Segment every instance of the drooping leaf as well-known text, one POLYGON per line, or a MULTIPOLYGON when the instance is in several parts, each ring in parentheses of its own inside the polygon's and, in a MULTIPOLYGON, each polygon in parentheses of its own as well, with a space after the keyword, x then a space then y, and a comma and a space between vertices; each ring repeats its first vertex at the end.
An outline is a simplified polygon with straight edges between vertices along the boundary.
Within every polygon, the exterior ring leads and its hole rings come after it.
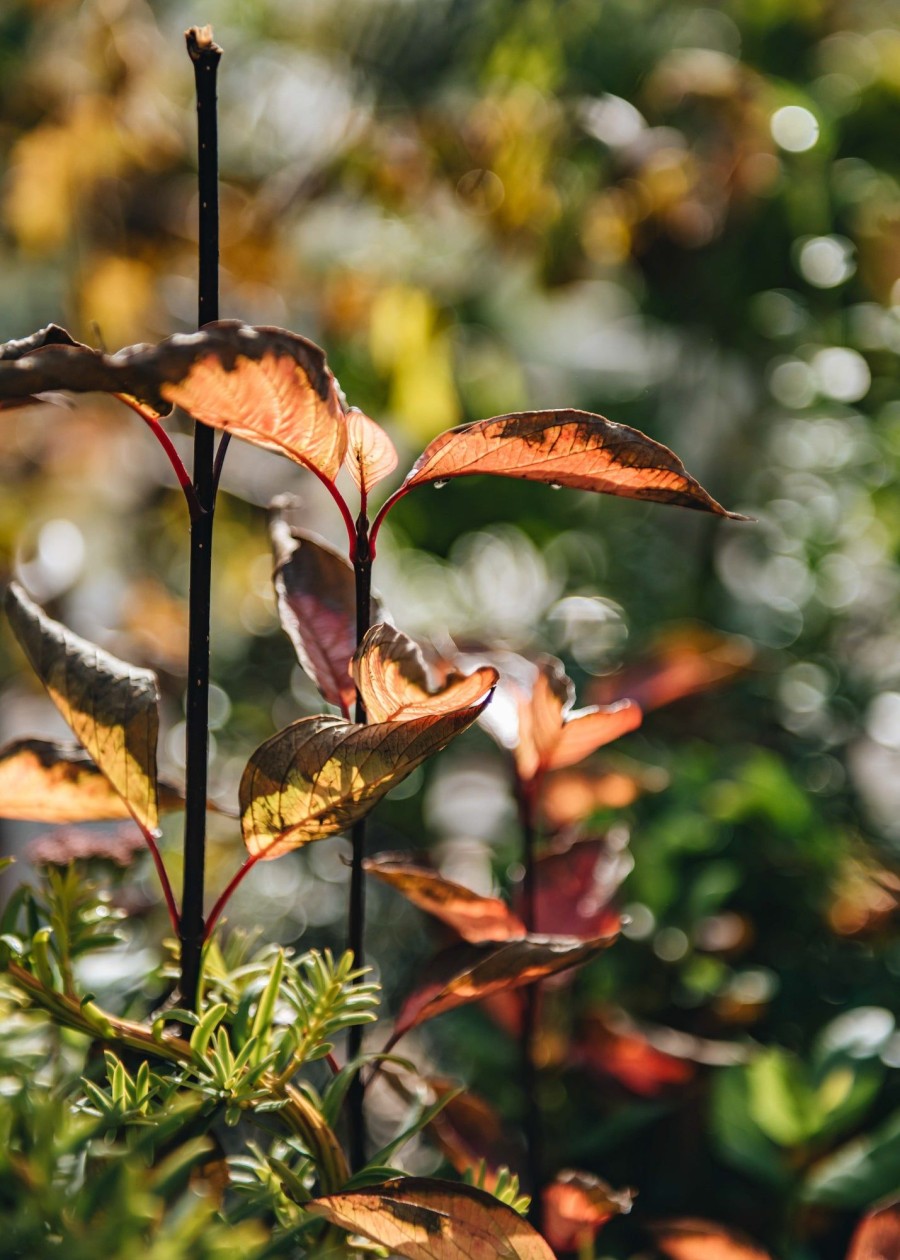
POLYGON ((319 1198, 306 1205, 308 1210, 352 1233, 361 1234, 407 1260, 554 1260, 552 1251, 538 1233, 512 1209, 485 1192, 470 1186, 424 1178, 400 1178, 362 1190, 319 1198))
POLYGON ((859 1223, 854 1233, 845 1260, 900 1260, 900 1204, 893 1202, 867 1213, 859 1223))
POLYGON ((589 939, 612 934, 619 929, 621 918, 619 910, 612 904, 616 891, 634 866, 626 844, 612 836, 580 839, 573 843, 561 844, 540 855, 536 862, 534 930, 552 935, 565 934, 589 939))
POLYGON ((498 672, 490 666, 481 667, 468 676, 449 671, 439 685, 432 686, 424 656, 418 645, 408 636, 389 624, 381 623, 370 627, 351 663, 351 672, 362 697, 369 720, 379 722, 402 720, 449 712, 475 704, 493 689, 498 680, 498 672))
POLYGON ((348 444, 344 462, 359 490, 366 495, 382 480, 394 470, 398 461, 397 452, 390 438, 383 428, 357 408, 351 408, 346 417, 348 444))
POLYGON ((736 519, 744 519, 720 506, 686 470, 674 452, 636 430, 578 409, 515 413, 464 425, 439 435, 426 448, 403 483, 403 489, 460 476, 489 473, 626 497, 680 505, 736 519))
POLYGON ((323 716, 301 719, 270 738, 253 753, 242 777, 239 796, 244 842, 251 856, 271 859, 309 842, 338 833, 366 814, 384 794, 473 723, 488 699, 480 704, 452 712, 408 721, 357 725, 337 717, 323 716))
POLYGON ((627 698, 635 700, 645 712, 722 685, 750 668, 754 657, 753 647, 740 636, 722 634, 702 625, 688 624, 667 629, 641 658, 617 672, 597 681, 592 696, 601 704, 627 698))
POLYGON ((294 647, 301 665, 316 685, 325 700, 339 707, 348 718, 357 692, 349 671, 349 664, 356 648, 355 584, 353 570, 348 560, 314 537, 289 525, 284 514, 285 504, 283 500, 274 510, 270 526, 275 559, 274 581, 280 620, 294 647))
POLYGON ((364 862, 365 869, 383 882, 393 887, 419 908, 439 919, 453 929, 463 940, 474 943, 525 937, 526 931, 523 923, 500 898, 482 896, 401 854, 381 854, 364 862))
POLYGON ((129 665, 80 637, 46 615, 15 582, 7 590, 5 604, 9 621, 22 647, 58 709, 98 767, 127 804, 133 817, 148 830, 155 831, 159 820, 156 751, 158 728, 158 685, 154 673, 129 665))
MULTIPOLYGON (((57 824, 109 820, 128 819, 132 816, 118 792, 114 790, 109 780, 81 747, 36 739, 22 739, 13 741, 0 750, 0 817, 57 824)), ((159 783, 159 804, 161 812, 183 807, 183 796, 174 787, 159 783)))
POLYGON ((494 993, 513 989, 586 962, 616 940, 614 933, 592 940, 582 940, 573 937, 532 935, 500 943, 462 944, 440 954, 426 970, 421 983, 406 999, 398 1016, 391 1043, 414 1027, 458 1006, 478 1001, 494 993))
POLYGON ((568 1169, 560 1172, 552 1183, 543 1189, 544 1228, 548 1241, 556 1252, 583 1251, 591 1245, 599 1229, 613 1216, 630 1213, 636 1193, 633 1189, 615 1190, 603 1180, 588 1173, 568 1169))
POLYGON ((713 1223, 701 1220, 684 1219, 665 1222, 654 1228, 656 1247, 670 1260, 771 1260, 768 1254, 743 1235, 713 1223))
POLYGON ((164 415, 174 403, 187 409, 195 418, 312 467, 331 481, 336 476, 346 451, 347 433, 340 393, 320 348, 303 338, 278 328, 252 327, 233 320, 207 324, 200 332, 168 338, 155 346, 139 345, 108 355, 75 342, 65 331, 52 326, 20 341, 7 343, 0 351, 0 400, 19 399, 48 390, 95 391, 131 396, 164 415))

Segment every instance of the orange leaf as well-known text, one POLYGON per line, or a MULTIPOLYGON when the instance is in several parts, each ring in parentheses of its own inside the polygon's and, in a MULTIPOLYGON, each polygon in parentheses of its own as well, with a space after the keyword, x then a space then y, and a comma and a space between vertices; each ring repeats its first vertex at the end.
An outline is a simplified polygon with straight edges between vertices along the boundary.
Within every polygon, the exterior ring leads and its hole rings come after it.
POLYGON ((441 434, 428 445, 403 483, 403 492, 419 484, 482 473, 509 476, 620 496, 675 504, 738 519, 745 519, 725 510, 689 475, 675 453, 634 429, 610 421, 601 416, 576 410, 515 413, 464 425, 441 434))
POLYGON ((603 703, 626 698, 634 699, 646 712, 720 685, 748 669, 753 662, 753 648, 741 637, 722 634, 699 625, 682 625, 666 631, 641 659, 622 670, 599 681, 593 689, 594 697, 603 703))
POLYGON ((550 828, 559 829, 573 823, 583 821, 598 809, 623 809, 631 804, 645 791, 660 791, 668 782, 665 772, 653 767, 643 767, 622 758, 621 762, 551 772, 542 782, 539 800, 540 813, 550 828))
POLYGON ((274 581, 281 624, 293 644, 300 664, 316 685, 325 700, 337 705, 347 717, 355 700, 356 688, 349 672, 350 660, 356 648, 356 602, 353 570, 347 559, 307 532, 291 527, 282 512, 287 505, 283 499, 272 514, 270 529, 275 557, 274 581))
POLYGON ((239 792, 243 839, 251 857, 272 859, 305 844, 341 832, 369 812, 375 803, 428 757, 439 751, 476 720, 487 699, 479 705, 408 721, 357 725, 333 716, 311 717, 295 722, 262 744, 252 755, 243 774, 239 792))
POLYGON ((363 863, 367 871, 402 894, 416 906, 444 922, 464 940, 473 943, 511 939, 526 936, 524 924, 500 898, 481 896, 402 855, 382 854, 363 863))
POLYGON ((418 644, 393 626, 383 623, 370 627, 351 663, 351 673, 359 689, 369 720, 379 722, 402 720, 454 711, 477 703, 494 688, 498 680, 498 672, 487 665, 466 676, 451 672, 438 687, 432 689, 425 660, 418 644))
POLYGON ((357 408, 351 408, 346 417, 348 444, 344 462, 360 491, 367 495, 373 487, 394 470, 398 461, 397 452, 390 438, 383 428, 357 408))
POLYGON ((630 1189, 615 1191, 603 1180, 589 1174, 573 1170, 564 1170, 558 1174, 557 1179, 543 1190, 544 1226, 548 1241, 555 1251, 581 1251, 590 1247, 600 1227, 613 1216, 630 1213, 636 1192, 630 1189))
POLYGON ((657 1248, 672 1260, 770 1260, 769 1254, 758 1247, 742 1234, 702 1220, 685 1219, 665 1222, 656 1227, 654 1231, 657 1248))
POLYGON ((500 943, 462 944, 440 954, 426 970, 422 983, 405 1001, 398 1017, 391 1045, 412 1028, 458 1006, 477 1001, 491 994, 529 984, 585 962, 613 943, 616 937, 614 932, 596 939, 584 940, 569 936, 544 936, 532 935, 500 943))
POLYGON ((307 1210, 354 1234, 361 1234, 407 1260, 554 1260, 552 1251, 536 1231, 513 1210, 484 1191, 469 1186, 423 1178, 399 1178, 372 1187, 316 1199, 305 1205, 307 1210))
POLYGON ((900 1260, 900 1204, 894 1202, 869 1212, 859 1223, 852 1237, 846 1260, 900 1260))
POLYGON ((568 715, 546 763, 546 769, 561 769, 575 765, 598 748, 612 742, 641 725, 643 714, 638 705, 631 700, 624 700, 609 706, 586 708, 568 715))

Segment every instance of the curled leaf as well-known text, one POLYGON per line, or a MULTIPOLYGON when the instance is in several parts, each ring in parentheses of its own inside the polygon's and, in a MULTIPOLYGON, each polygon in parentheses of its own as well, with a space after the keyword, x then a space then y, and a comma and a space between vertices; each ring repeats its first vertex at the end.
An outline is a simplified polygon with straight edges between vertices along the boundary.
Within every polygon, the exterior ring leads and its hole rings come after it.
POLYGON ((356 725, 337 717, 323 716, 301 719, 270 738, 253 753, 242 777, 239 796, 244 842, 251 856, 272 859, 304 844, 341 832, 367 813, 378 800, 430 756, 439 751, 475 721, 488 698, 479 704, 447 714, 439 714, 408 721, 356 725))
POLYGON ((300 664, 316 685, 326 702, 337 705, 347 717, 355 700, 356 690, 348 666, 356 648, 356 602, 353 570, 347 559, 310 534, 289 525, 280 504, 273 513, 270 527, 275 559, 274 583, 280 620, 294 647, 300 664))
POLYGON ((383 428, 357 408, 351 408, 346 417, 348 444, 344 462, 361 493, 368 495, 372 488, 395 469, 398 459, 396 450, 390 438, 383 428))
POLYGON ((769 1254, 758 1247, 746 1236, 713 1223, 701 1220, 686 1219, 663 1222, 654 1228, 656 1247, 670 1260, 770 1260, 769 1254))
POLYGON ((159 693, 155 674, 122 661, 80 637, 46 615, 15 582, 7 590, 5 602, 8 618, 19 642, 58 709, 100 770, 104 773, 137 822, 150 831, 156 831, 159 813, 156 756, 159 693))
POLYGON ((484 1191, 469 1186, 423 1178, 400 1178, 364 1189, 315 1199, 306 1205, 307 1210, 352 1233, 360 1234, 408 1260, 554 1260, 552 1251, 536 1231, 513 1210, 484 1191))
MULTIPOLYGON (((34 739, 20 739, 7 744, 0 752, 0 817, 57 824, 108 820, 129 819, 131 814, 124 801, 105 775, 81 747, 34 739)), ((184 800, 175 788, 159 783, 161 811, 181 808, 184 800)))
POLYGON ((510 990, 584 963, 614 942, 616 933, 591 940, 583 940, 569 936, 545 936, 531 935, 499 943, 462 944, 440 954, 426 970, 422 983, 403 1003, 391 1040, 392 1044, 412 1028, 456 1007, 480 1000, 494 993, 510 990))
POLYGON ((417 717, 451 712, 477 703, 493 690, 498 680, 498 672, 490 666, 481 667, 467 676, 449 670, 439 685, 432 686, 424 656, 418 645, 408 636, 391 625, 382 623, 370 627, 351 663, 351 673, 360 692, 369 720, 380 722, 412 719, 417 717))
POLYGON ((511 939, 525 936, 526 931, 523 923, 500 898, 482 896, 401 854, 382 854, 363 863, 368 873, 394 888, 415 905, 448 925, 464 940, 473 943, 511 939))
POLYGON ((598 1231, 612 1216, 630 1213, 636 1192, 628 1188, 616 1191, 603 1180, 590 1174, 574 1170, 564 1170, 543 1190, 544 1226, 548 1240, 556 1252, 578 1251, 580 1255, 592 1245, 598 1231))
POLYGON ((579 409, 515 413, 464 425, 439 435, 426 448, 403 483, 403 492, 417 485, 462 476, 489 473, 626 497, 674 504, 737 519, 746 519, 720 506, 686 470, 674 452, 636 430, 579 409))

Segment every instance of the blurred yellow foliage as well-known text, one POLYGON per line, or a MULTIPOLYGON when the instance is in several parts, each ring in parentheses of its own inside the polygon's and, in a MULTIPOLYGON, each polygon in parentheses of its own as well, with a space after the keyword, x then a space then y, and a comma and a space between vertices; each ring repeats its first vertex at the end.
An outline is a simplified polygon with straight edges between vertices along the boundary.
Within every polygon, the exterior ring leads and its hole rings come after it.
POLYGON ((390 408, 410 436, 423 440, 460 421, 460 408, 453 376, 451 342, 446 332, 438 327, 438 311, 424 290, 402 284, 385 288, 375 299, 371 307, 370 352, 375 366, 391 379, 390 408))
POLYGON ((88 266, 80 294, 80 314, 83 327, 97 326, 105 345, 112 349, 138 341, 148 335, 148 314, 152 308, 155 296, 154 273, 148 264, 138 259, 110 256, 98 260, 88 266))

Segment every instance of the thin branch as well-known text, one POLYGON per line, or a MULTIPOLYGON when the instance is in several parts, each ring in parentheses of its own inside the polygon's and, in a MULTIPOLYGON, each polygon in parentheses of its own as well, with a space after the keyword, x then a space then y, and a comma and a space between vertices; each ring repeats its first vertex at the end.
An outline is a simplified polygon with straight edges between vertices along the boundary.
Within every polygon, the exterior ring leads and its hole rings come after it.
POLYGON ((231 897, 243 880, 259 859, 261 854, 251 856, 247 859, 232 878, 215 903, 207 917, 203 941, 208 941, 220 916, 231 897))
POLYGON ((143 824, 139 819, 135 818, 150 851, 160 881, 171 923, 177 936, 180 932, 180 917, 171 884, 155 837, 152 831, 143 824))
POLYGON ((190 516, 193 521, 201 513, 202 509, 190 476, 171 439, 155 415, 144 409, 136 399, 124 394, 116 394, 118 399, 133 410, 147 425, 163 449, 173 469, 185 496, 190 516))

